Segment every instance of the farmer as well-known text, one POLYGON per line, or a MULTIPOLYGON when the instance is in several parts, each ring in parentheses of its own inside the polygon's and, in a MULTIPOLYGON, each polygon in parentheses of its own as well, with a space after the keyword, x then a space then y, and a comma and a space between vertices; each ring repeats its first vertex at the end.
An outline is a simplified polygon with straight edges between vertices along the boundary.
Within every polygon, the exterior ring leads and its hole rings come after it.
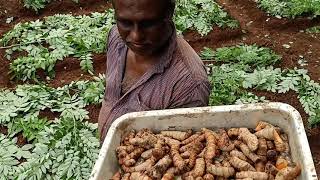
POLYGON ((186 41, 176 34, 176 30, 172 19, 174 14, 175 4, 175 0, 113 0, 113 6, 115 10, 116 26, 111 29, 108 36, 108 42, 106 78, 106 90, 99 116, 99 129, 101 141, 103 141, 110 126, 115 119, 127 113, 131 112, 189 107, 204 106, 208 105, 210 87, 204 66, 199 57, 186 41))

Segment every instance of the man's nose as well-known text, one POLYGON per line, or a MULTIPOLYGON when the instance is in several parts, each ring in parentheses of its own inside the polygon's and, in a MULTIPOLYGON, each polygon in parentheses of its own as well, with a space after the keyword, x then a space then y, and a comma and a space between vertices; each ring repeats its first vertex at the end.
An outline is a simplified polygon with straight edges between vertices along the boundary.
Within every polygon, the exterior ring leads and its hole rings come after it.
POLYGON ((138 24, 134 24, 134 28, 131 30, 130 35, 130 40, 134 42, 140 42, 143 38, 143 34, 141 30, 141 29, 138 24))

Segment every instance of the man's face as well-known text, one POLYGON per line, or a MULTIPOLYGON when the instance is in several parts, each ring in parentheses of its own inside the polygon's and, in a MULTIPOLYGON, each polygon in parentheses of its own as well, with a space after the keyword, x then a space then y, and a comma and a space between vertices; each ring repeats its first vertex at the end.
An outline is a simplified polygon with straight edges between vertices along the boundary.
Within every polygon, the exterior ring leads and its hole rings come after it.
POLYGON ((141 55, 151 55, 160 49, 166 42, 170 36, 172 31, 172 28, 170 24, 170 18, 167 12, 165 4, 163 0, 114 0, 115 16, 117 23, 118 28, 120 35, 125 42, 128 47, 135 53, 141 55))

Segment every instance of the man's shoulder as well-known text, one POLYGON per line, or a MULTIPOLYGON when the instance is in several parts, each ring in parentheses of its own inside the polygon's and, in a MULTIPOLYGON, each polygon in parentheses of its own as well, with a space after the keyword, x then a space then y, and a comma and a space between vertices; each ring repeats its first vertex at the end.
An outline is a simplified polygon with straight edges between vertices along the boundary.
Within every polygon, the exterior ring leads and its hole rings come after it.
POLYGON ((174 62, 171 67, 172 74, 174 74, 172 82, 174 85, 172 91, 172 98, 171 102, 170 107, 174 108, 187 107, 204 106, 208 104, 209 95, 211 87, 208 78, 205 67, 203 63, 198 55, 194 50, 183 38, 178 36, 176 49, 174 55, 174 62))
POLYGON ((182 68, 184 68, 185 75, 189 75, 193 80, 200 81, 206 81, 208 80, 206 70, 204 65, 201 59, 192 47, 180 36, 178 36, 177 39, 177 47, 175 55, 176 61, 177 64, 181 64, 182 68))
POLYGON ((108 47, 112 47, 112 46, 122 42, 118 29, 116 25, 114 25, 110 30, 107 38, 108 46, 108 47))
POLYGON ((112 73, 119 64, 119 61, 122 59, 118 58, 123 54, 124 44, 119 34, 118 30, 116 26, 113 26, 110 30, 108 35, 107 44, 107 71, 112 73))

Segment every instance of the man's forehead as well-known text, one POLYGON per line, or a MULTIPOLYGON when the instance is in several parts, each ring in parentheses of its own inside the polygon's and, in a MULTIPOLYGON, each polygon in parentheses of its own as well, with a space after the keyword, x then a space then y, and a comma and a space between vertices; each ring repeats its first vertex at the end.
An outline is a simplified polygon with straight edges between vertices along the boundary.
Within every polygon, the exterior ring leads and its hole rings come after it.
POLYGON ((167 7, 166 4, 167 0, 114 0, 114 3, 116 11, 116 15, 119 16, 131 16, 138 15, 155 17, 164 15, 166 11, 165 10, 164 8, 167 7))
POLYGON ((165 0, 113 0, 117 7, 118 5, 123 6, 132 7, 145 6, 147 8, 153 7, 162 8, 170 2, 171 1, 165 0))

